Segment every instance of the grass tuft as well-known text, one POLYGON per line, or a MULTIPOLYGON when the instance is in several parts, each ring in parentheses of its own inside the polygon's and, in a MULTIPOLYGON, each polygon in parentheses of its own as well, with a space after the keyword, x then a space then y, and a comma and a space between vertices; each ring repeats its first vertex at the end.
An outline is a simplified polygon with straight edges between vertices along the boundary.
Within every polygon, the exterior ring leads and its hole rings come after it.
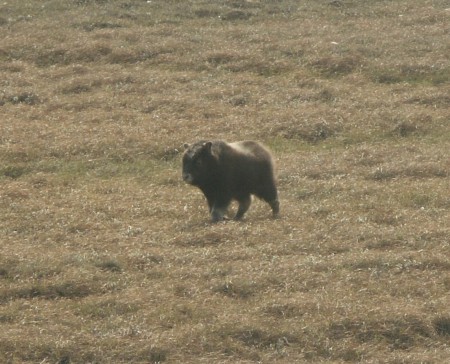
POLYGON ((425 84, 438 85, 445 84, 448 80, 450 76, 450 72, 449 68, 436 68, 432 66, 406 65, 400 65, 402 66, 389 69, 384 68, 372 71, 371 76, 373 81, 385 84, 394 84, 403 82, 413 84, 425 84))
POLYGON ((26 166, 14 165, 10 165, 12 166, 7 166, 0 168, 0 176, 7 177, 13 179, 17 179, 29 172, 27 167, 26 166))
POLYGON ((154 364, 163 363, 167 361, 169 356, 168 351, 164 349, 156 348, 151 348, 148 354, 148 356, 149 362, 154 364))
POLYGON ((334 323, 330 325, 329 332, 330 337, 334 339, 343 339, 346 337, 355 337, 361 342, 380 341, 384 341, 395 350, 398 349, 405 350, 415 345, 416 340, 423 340, 431 336, 431 334, 426 324, 416 317, 405 317, 407 318, 388 320, 379 322, 365 321, 357 321, 345 320, 339 323, 334 323))
POLYGON ((281 126, 276 129, 276 133, 281 137, 287 139, 297 139, 305 141, 313 144, 321 142, 336 135, 339 130, 339 126, 331 125, 326 122, 318 122, 313 124, 295 125, 281 126))
POLYGON ((230 11, 229 11, 224 14, 220 15, 220 19, 224 20, 225 21, 247 20, 251 18, 252 17, 252 13, 247 11, 236 10, 232 10, 230 11))
POLYGON ((416 124, 409 122, 402 121, 395 125, 392 131, 392 134, 401 137, 407 137, 411 135, 417 134, 419 132, 419 128, 416 124))
POLYGON ((344 76, 361 69, 363 66, 363 61, 361 57, 357 55, 349 55, 345 56, 331 56, 323 57, 311 62, 311 67, 321 75, 328 78, 333 77, 344 76))
POLYGON ((242 299, 247 299, 251 297, 255 294, 257 290, 257 286, 255 282, 247 281, 241 281, 235 282, 227 281, 212 288, 213 292, 222 294, 226 296, 231 298, 242 299))
POLYGON ((53 300, 61 298, 74 299, 83 298, 89 296, 93 291, 93 287, 90 285, 77 282, 68 282, 54 285, 42 284, 31 285, 27 287, 12 289, 6 289, 3 293, 3 301, 19 299, 30 299, 37 298, 49 300, 53 300))
POLYGON ((444 316, 440 317, 438 317, 433 320, 433 324, 434 328, 438 335, 445 336, 450 336, 450 317, 444 316))
POLYGON ((119 273, 122 271, 122 267, 121 266, 117 261, 113 260, 106 259, 96 263, 96 266, 102 270, 119 273))

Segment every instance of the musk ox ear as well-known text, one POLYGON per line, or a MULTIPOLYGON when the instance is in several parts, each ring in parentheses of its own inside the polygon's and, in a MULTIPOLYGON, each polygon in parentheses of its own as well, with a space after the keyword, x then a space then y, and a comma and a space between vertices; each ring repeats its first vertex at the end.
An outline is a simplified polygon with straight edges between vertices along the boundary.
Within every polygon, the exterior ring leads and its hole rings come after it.
POLYGON ((184 142, 183 146, 186 151, 189 147, 189 144, 185 143, 184 142))

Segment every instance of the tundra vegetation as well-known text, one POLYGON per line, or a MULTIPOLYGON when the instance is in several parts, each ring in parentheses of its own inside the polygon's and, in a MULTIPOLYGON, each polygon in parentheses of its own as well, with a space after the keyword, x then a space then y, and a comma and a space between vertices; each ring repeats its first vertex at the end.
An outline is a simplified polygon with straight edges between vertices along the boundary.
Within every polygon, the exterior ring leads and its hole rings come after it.
POLYGON ((449 3, 445 0, 356 1, 350 0, 213 1, 209 0, 28 0, 0 2, 0 241, 0 362, 5 363, 321 363, 442 363, 450 357, 450 166, 449 3), (268 219, 267 205, 256 199, 242 222, 209 223, 205 219, 205 198, 181 180, 181 146, 201 138, 231 140, 259 140, 269 146, 276 159, 282 216, 277 220, 268 219))

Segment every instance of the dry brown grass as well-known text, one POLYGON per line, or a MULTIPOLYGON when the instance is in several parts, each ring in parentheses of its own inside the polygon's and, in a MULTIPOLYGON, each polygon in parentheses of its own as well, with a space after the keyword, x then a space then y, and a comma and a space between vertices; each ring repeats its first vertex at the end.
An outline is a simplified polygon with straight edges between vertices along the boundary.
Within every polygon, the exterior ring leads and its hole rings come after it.
POLYGON ((450 194, 450 125, 448 19, 450 12, 445 1, 229 1, 45 0, 0 3, 0 108, 2 112, 0 142, 0 363, 208 363, 292 362, 442 363, 450 357, 450 194), (255 200, 244 221, 210 224, 203 196, 180 181, 180 147, 203 136, 230 140, 259 139, 271 147, 277 160, 282 219, 272 220, 265 204, 255 200))

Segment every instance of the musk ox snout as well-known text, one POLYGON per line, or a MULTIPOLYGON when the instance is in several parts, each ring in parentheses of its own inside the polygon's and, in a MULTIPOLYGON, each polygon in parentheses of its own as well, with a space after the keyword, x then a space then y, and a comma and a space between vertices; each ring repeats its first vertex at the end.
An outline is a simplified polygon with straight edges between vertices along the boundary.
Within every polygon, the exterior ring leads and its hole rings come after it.
POLYGON ((189 173, 184 172, 183 171, 182 176, 183 181, 189 184, 193 184, 193 176, 189 173))

